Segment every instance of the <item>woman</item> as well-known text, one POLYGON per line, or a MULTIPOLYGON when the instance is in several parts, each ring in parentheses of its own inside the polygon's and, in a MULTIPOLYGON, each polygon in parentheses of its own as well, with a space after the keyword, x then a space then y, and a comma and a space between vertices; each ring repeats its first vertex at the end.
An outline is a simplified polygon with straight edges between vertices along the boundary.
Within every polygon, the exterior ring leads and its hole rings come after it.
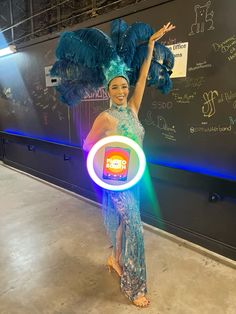
MULTIPOLYGON (((121 279, 121 289, 130 300, 138 307, 146 307, 151 303, 146 296, 147 291, 146 282, 146 272, 144 252, 143 231, 140 215, 139 206, 139 194, 138 187, 136 186, 128 190, 117 192, 104 190, 103 199, 103 214, 105 224, 113 245, 113 253, 108 259, 107 263, 109 270, 114 269, 121 279)), ((141 145, 142 145, 144 134, 144 130, 138 119, 138 115, 145 88, 147 77, 152 59, 153 51, 155 42, 168 32, 175 28, 170 22, 156 32, 149 38, 147 55, 141 67, 136 85, 132 96, 128 102, 129 88, 129 80, 126 75, 110 77, 107 88, 111 104, 111 108, 103 112, 96 118, 92 127, 87 137, 84 142, 83 149, 89 151, 94 144, 102 138, 111 135, 122 135, 131 138, 141 145)))

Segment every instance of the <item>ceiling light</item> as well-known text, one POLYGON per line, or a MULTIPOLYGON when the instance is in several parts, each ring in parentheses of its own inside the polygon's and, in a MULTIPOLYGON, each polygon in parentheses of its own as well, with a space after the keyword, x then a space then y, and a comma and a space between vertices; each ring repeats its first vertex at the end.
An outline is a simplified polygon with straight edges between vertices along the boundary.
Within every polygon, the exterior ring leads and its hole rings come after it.
POLYGON ((0 50, 0 57, 8 55, 16 52, 16 46, 14 45, 9 45, 8 47, 1 49, 0 50))

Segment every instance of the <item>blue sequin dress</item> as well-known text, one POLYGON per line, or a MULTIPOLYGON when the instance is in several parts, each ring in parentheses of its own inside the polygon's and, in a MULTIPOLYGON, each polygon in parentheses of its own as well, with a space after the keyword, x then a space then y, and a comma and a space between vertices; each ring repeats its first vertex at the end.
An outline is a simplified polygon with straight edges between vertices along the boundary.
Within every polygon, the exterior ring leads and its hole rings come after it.
MULTIPOLYGON (((103 195, 103 214, 105 226, 114 248, 116 247, 116 232, 121 222, 122 224, 122 240, 121 261, 123 272, 121 279, 121 289, 131 301, 147 293, 146 280, 146 271, 144 247, 143 234, 143 229, 140 214, 139 187, 137 183, 135 186, 127 190, 121 191, 112 191, 104 190, 103 195)), ((118 120, 118 124, 116 130, 116 135, 121 135, 126 136, 132 139, 142 146, 144 135, 144 129, 140 122, 129 107, 124 107, 113 105, 107 111, 110 115, 118 120)))

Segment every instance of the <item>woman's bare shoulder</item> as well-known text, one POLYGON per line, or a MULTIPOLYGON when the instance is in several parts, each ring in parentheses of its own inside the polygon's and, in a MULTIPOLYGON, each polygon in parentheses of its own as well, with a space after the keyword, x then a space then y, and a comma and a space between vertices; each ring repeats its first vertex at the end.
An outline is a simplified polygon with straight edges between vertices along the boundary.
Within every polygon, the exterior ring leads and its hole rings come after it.
POLYGON ((106 111, 104 111, 100 113, 96 118, 96 120, 100 120, 103 121, 108 119, 109 117, 109 113, 106 111))
POLYGON ((108 124, 113 123, 117 121, 117 119, 111 115, 108 111, 104 111, 102 112, 98 115, 97 119, 99 119, 99 121, 108 123, 108 124))
POLYGON ((99 126, 103 127, 108 123, 109 119, 109 114, 105 111, 102 112, 95 118, 94 123, 96 125, 101 125, 99 126))
POLYGON ((109 112, 105 111, 103 111, 97 116, 94 122, 95 125, 100 128, 106 131, 113 129, 116 125, 117 123, 117 119, 110 115, 109 112))

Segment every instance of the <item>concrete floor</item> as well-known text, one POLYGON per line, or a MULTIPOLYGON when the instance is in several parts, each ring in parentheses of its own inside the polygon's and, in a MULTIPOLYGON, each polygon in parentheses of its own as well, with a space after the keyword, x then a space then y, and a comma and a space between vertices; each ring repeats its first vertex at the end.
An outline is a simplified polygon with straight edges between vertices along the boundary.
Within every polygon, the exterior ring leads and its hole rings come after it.
POLYGON ((92 204, 69 193, 8 168, 0 164, 0 314, 96 314, 137 313, 142 312, 156 314, 236 314, 236 281, 235 262, 230 266, 209 257, 206 251, 201 254, 195 247, 191 248, 185 245, 186 241, 169 239, 153 228, 144 228, 149 296, 152 302, 150 307, 146 309, 139 309, 134 306, 120 293, 118 279, 115 274, 109 274, 105 267, 105 261, 110 252, 109 243, 104 230, 100 209, 92 204))

